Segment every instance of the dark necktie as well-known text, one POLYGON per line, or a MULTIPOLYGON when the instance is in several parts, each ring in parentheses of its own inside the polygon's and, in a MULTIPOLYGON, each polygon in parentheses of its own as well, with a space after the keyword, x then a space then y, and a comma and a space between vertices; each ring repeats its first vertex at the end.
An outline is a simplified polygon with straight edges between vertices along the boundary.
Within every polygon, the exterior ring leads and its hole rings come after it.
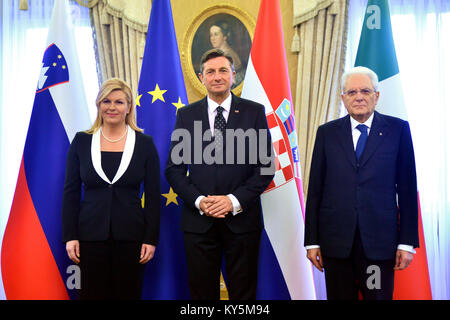
POLYGON ((215 141, 218 146, 222 146, 224 137, 225 135, 226 122, 224 117, 222 113, 225 109, 223 107, 219 106, 216 109, 216 114, 214 124, 214 129, 215 141), (222 136, 218 135, 218 131, 220 131, 221 135, 222 136))
POLYGON ((359 124, 356 128, 361 132, 361 134, 357 142, 356 148, 355 151, 356 154, 356 158, 358 161, 363 151, 367 141, 368 136, 367 131, 368 127, 367 126, 363 124, 359 124))

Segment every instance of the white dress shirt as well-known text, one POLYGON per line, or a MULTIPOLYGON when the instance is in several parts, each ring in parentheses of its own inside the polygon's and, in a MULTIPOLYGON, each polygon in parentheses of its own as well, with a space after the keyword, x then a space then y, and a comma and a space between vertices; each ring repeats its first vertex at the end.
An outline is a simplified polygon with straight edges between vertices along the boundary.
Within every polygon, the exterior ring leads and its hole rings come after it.
MULTIPOLYGON (((220 105, 216 102, 212 100, 209 96, 207 97, 208 111, 208 116, 211 132, 214 137, 214 124, 215 118, 217 114, 217 107, 220 106, 225 109, 222 114, 227 122, 230 113, 232 98, 231 93, 220 105)), ((242 210, 241 206, 239 202, 235 196, 231 194, 227 194, 228 198, 231 200, 233 207, 233 215, 239 214, 242 210)), ((195 206, 203 216, 204 212, 200 208, 200 201, 206 196, 202 195, 197 198, 195 202, 195 206)))
POLYGON ((231 93, 220 105, 216 102, 209 98, 209 96, 207 97, 208 109, 208 116, 211 132, 212 130, 212 135, 214 135, 214 126, 215 118, 217 114, 217 107, 221 106, 224 110, 222 113, 227 123, 230 112, 232 98, 231 93))
POLYGON ((367 126, 368 127, 367 132, 368 136, 370 134, 370 130, 372 125, 374 114, 373 114, 363 123, 361 123, 354 119, 355 118, 350 117, 351 125, 354 150, 356 150, 356 148, 357 142, 361 134, 361 131, 355 127, 359 126, 357 125, 363 124, 367 126))
MULTIPOLYGON (((356 120, 352 117, 350 116, 351 125, 354 150, 356 150, 356 148, 357 142, 361 134, 360 130, 356 128, 359 124, 363 124, 367 126, 368 127, 367 134, 369 135, 373 120, 374 115, 372 112, 372 115, 363 123, 361 123, 356 120)), ((416 253, 413 246, 409 245, 401 244, 399 244, 397 248, 397 249, 407 251, 411 253, 416 253)), ((307 250, 315 248, 320 248, 320 246, 318 245, 311 245, 309 246, 304 246, 307 250)))

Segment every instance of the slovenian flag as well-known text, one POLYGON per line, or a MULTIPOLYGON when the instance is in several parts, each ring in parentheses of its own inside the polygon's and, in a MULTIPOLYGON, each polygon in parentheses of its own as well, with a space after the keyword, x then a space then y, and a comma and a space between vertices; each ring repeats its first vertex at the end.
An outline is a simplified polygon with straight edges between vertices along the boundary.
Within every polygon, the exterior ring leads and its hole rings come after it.
POLYGON ((258 276, 257 299, 316 299, 312 267, 306 256, 306 251, 303 244, 304 232, 304 203, 296 131, 286 58, 285 54, 281 16, 278 0, 262 0, 260 7, 252 48, 243 87, 242 97, 261 103, 265 106, 267 120, 273 143, 276 170, 275 177, 261 198, 263 209, 264 231, 262 236, 258 276))
MULTIPOLYGON (((393 38, 388 0, 369 0, 367 4, 355 65, 368 67, 377 73, 379 80, 379 84, 380 98, 377 105, 377 110, 381 113, 401 118, 407 121, 407 114, 404 102, 399 71, 393 38)), ((395 275, 394 292, 394 299, 400 300, 423 299, 431 299, 431 288, 430 284, 425 244, 419 202, 419 240, 420 248, 416 248, 416 253, 412 262, 408 268, 401 271, 397 271, 395 275)))
MULTIPOLYGON (((178 109, 188 104, 172 15, 170 0, 153 0, 141 72, 138 86, 137 107, 137 119, 139 127, 143 128, 145 133, 152 136, 158 151, 160 162, 160 167, 164 169, 169 152, 172 131, 175 125, 176 113, 178 109)), ((182 201, 169 185, 162 170, 160 174, 161 193, 161 204, 160 240, 155 252, 154 258, 147 264, 142 299, 189 299, 188 279, 183 237, 180 227, 182 201)))
POLYGON ((49 29, 47 45, 42 62, 42 66, 37 88, 14 197, 6 229, 4 235, 1 253, 1 266, 4 289, 7 299, 69 299, 76 290, 68 290, 66 284, 68 279, 72 288, 77 288, 76 278, 73 283, 69 278, 76 273, 76 268, 70 267, 71 263, 67 255, 62 239, 61 209, 65 170, 66 155, 71 141, 77 131, 89 129, 90 121, 75 44, 73 30, 66 0, 56 0, 49 29))

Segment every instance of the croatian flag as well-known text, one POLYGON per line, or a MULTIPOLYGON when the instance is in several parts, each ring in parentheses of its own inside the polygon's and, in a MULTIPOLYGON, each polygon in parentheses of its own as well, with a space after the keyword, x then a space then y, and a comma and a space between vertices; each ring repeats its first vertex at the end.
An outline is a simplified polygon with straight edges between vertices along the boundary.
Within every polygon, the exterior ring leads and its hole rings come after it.
POLYGON ((263 208, 264 230, 262 237, 258 275, 257 299, 316 299, 312 267, 306 256, 306 251, 303 244, 304 232, 304 204, 297 139, 284 43, 280 10, 278 0, 262 0, 260 7, 252 48, 243 87, 242 97, 261 103, 265 106, 267 120, 272 139, 275 158, 276 173, 273 180, 261 198, 263 208))
MULTIPOLYGON (((355 65, 356 66, 364 66, 373 70, 379 76, 379 90, 381 93, 376 109, 381 113, 407 120, 407 114, 403 98, 401 82, 393 38, 390 18, 390 14, 388 0, 369 0, 367 4, 355 65)), ((394 293, 394 299, 399 300, 426 299, 432 299, 425 244, 419 203, 419 242, 420 248, 417 248, 413 261, 407 269, 395 272, 394 293)))
POLYGON ((1 253, 1 269, 6 299, 68 299, 73 296, 75 290, 68 290, 66 284, 69 279, 71 289, 76 287, 76 280, 70 281, 77 269, 70 267, 71 262, 67 256, 61 233, 61 209, 65 169, 66 155, 71 141, 77 131, 88 129, 90 122, 75 45, 73 30, 66 0, 56 0, 54 7, 37 88, 14 197, 6 229, 4 235, 1 253))

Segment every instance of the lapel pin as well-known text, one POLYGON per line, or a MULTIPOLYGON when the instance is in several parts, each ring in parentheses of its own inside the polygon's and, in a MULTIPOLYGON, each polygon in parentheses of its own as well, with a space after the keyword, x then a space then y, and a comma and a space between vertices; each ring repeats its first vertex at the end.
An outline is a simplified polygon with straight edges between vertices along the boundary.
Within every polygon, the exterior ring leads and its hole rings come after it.
POLYGON ((237 110, 233 111, 237 114, 239 113, 239 110, 237 110))
POLYGON ((381 131, 379 134, 379 136, 382 136, 383 135, 381 131))

